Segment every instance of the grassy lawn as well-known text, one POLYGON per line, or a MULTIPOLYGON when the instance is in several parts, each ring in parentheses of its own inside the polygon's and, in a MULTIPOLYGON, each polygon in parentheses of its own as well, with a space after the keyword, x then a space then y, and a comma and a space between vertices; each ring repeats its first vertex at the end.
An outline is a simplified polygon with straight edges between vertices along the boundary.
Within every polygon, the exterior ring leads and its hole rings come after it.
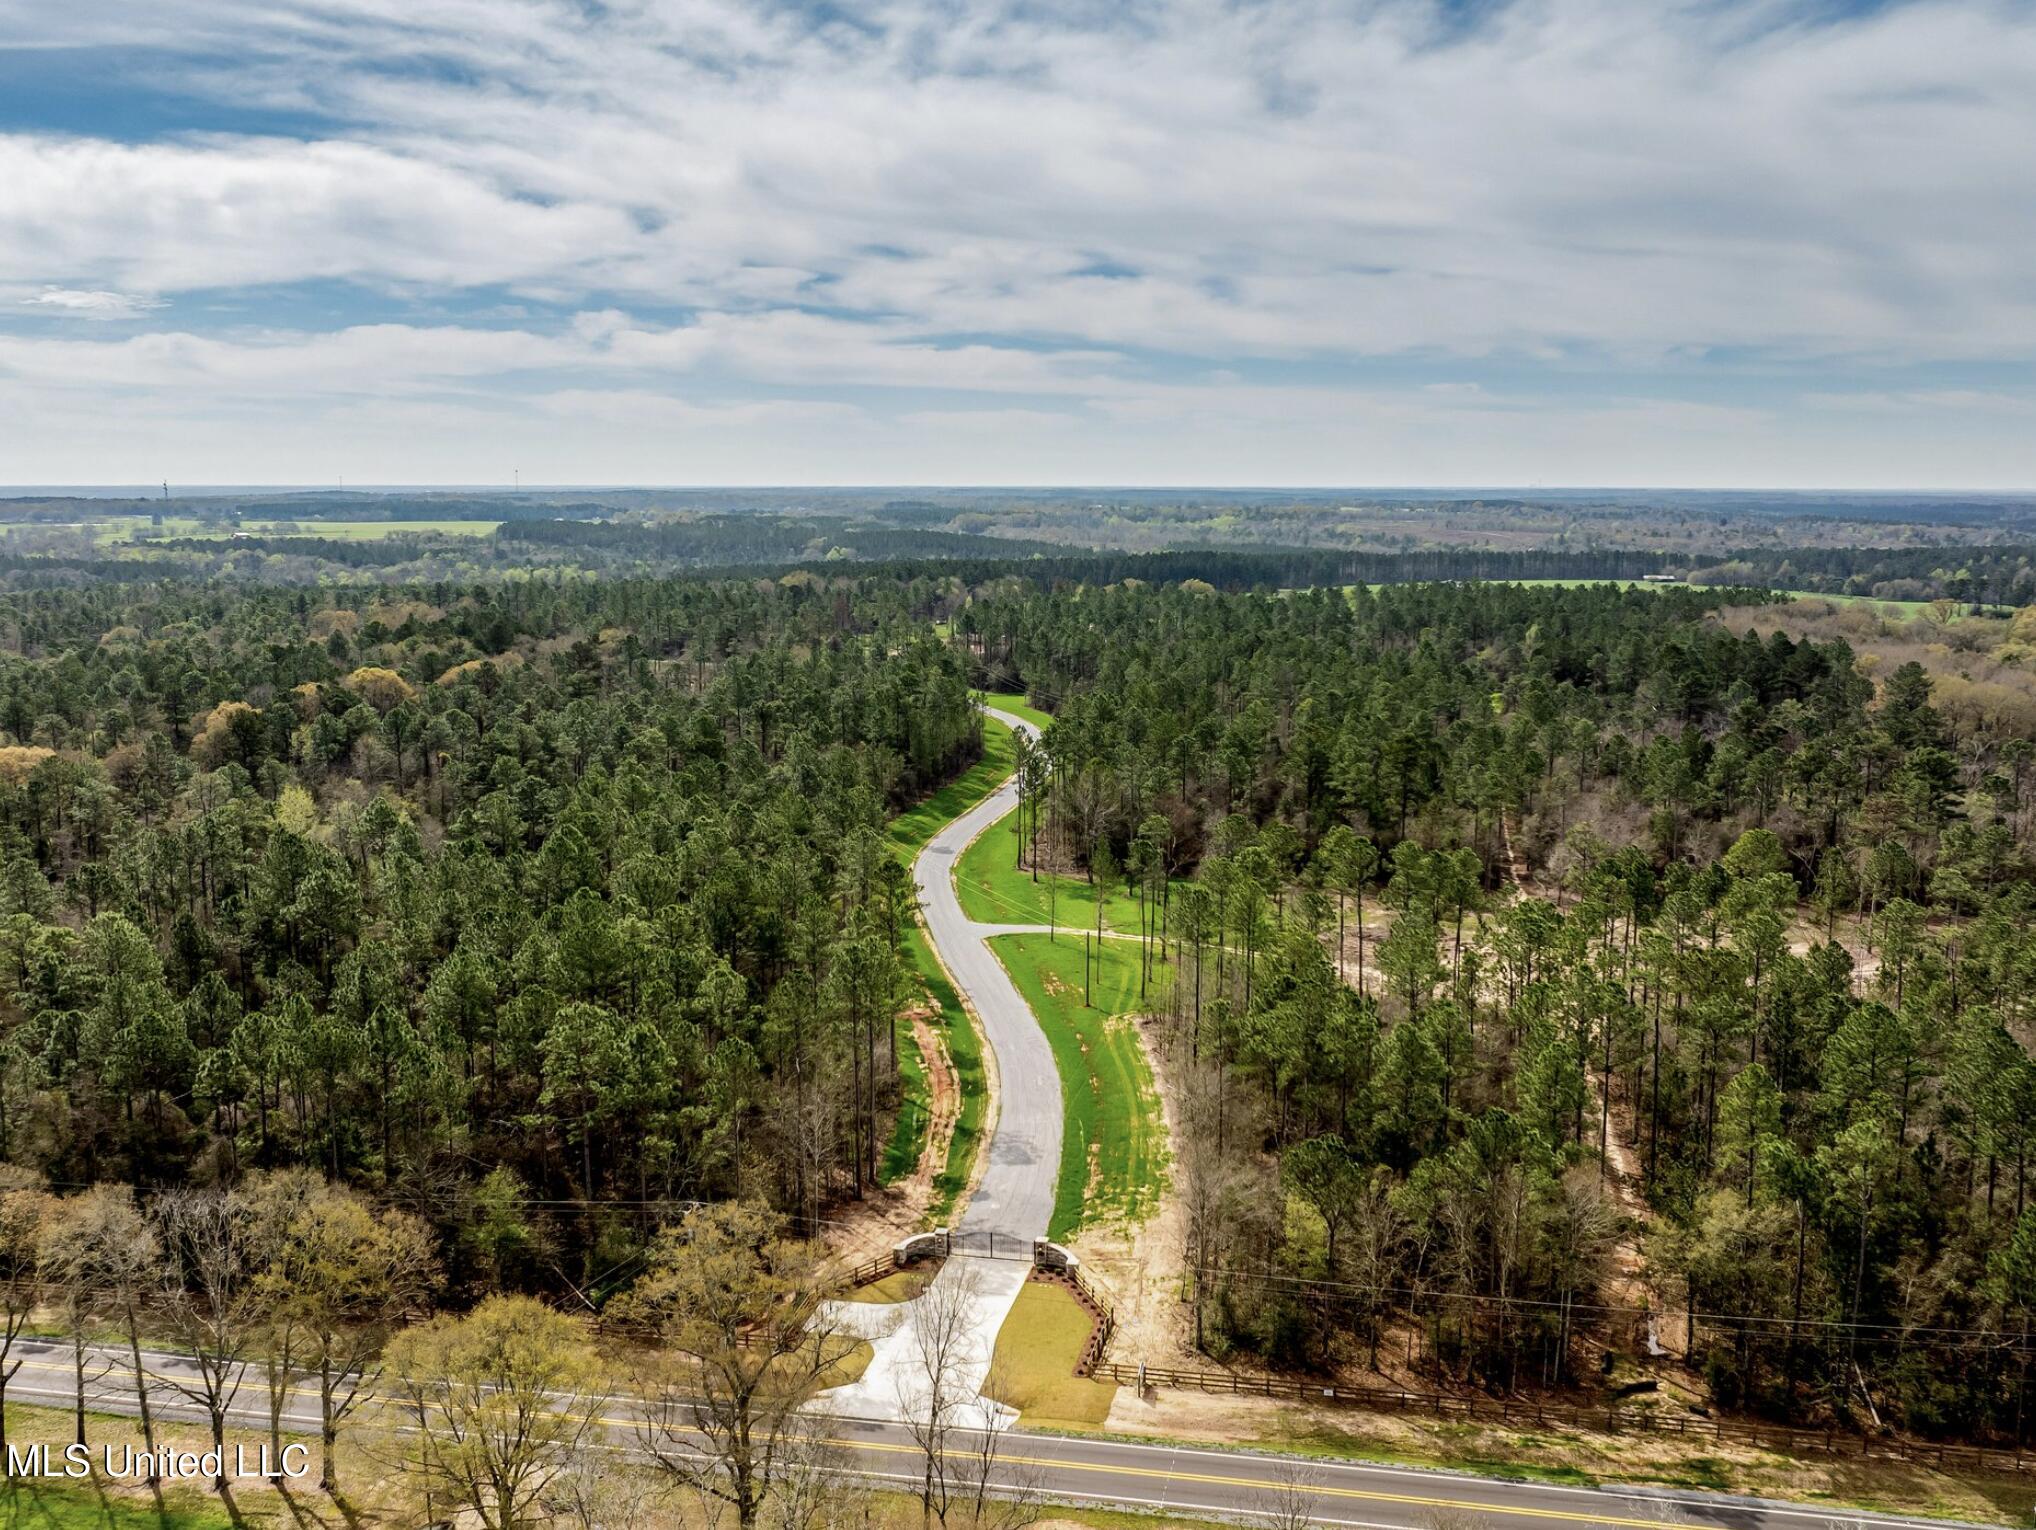
POLYGON ((1033 724, 1043 732, 1053 722, 1050 714, 1032 706, 1024 695, 1013 693, 985 693, 982 698, 986 705, 1005 711, 1033 724))
POLYGON ((1118 1387, 1072 1374, 1092 1331, 1092 1315, 1065 1286, 1032 1280, 1024 1285, 997 1338, 987 1394, 1019 1411, 1025 1425, 1094 1429, 1105 1422, 1118 1387))
POLYGON ((12 1480, 0 1486, 0 1523, 12 1530, 231 1530, 234 1522, 224 1508, 184 1489, 166 1489, 164 1508, 159 1514, 152 1500, 138 1497, 103 1495, 92 1483, 48 1480, 12 1480))
POLYGON ((984 719, 984 756, 961 775, 893 819, 886 835, 895 852, 909 861, 941 827, 979 803, 1009 776, 1013 767, 1012 731, 993 719, 984 719))
MULTIPOLYGON (((916 926, 907 936, 908 959, 927 990, 927 998, 939 1012, 938 1027, 943 1030, 958 1075, 963 1105, 948 1150, 947 1171, 936 1181, 938 1214, 944 1216, 965 1182, 983 1119, 986 1087, 975 1030, 916 926), (961 1178, 948 1187, 958 1165, 961 1178)), ((892 820, 886 836, 894 854, 907 864, 941 827, 988 796, 1012 771, 1012 730, 993 719, 984 719, 984 756, 960 776, 892 820)), ((910 1023, 901 1017, 897 1023, 903 1089, 899 1112, 879 1170, 879 1181, 887 1184, 911 1173, 925 1149, 930 1115, 930 1088, 910 1023)))
MULTIPOLYGON (((1035 882, 1030 872, 1017 869, 1018 814, 1015 809, 974 840, 956 863, 955 880, 963 910, 973 921, 1048 925, 1050 912, 1061 929, 1095 928, 1097 891, 1084 878, 1042 876, 1035 882)), ((1120 886, 1104 892, 1105 929, 1134 934, 1139 930, 1139 901, 1120 886)))
POLYGON ((874 1357, 873 1347, 868 1341, 856 1340, 837 1356, 820 1375, 821 1388, 849 1385, 862 1377, 874 1357))
POLYGON ((946 1223, 969 1180, 981 1140, 988 1101, 987 1079, 980 1036, 920 928, 915 925, 905 936, 908 959, 939 1014, 939 1025, 944 1033, 951 1063, 956 1073, 960 1104, 942 1172, 934 1180, 935 1198, 928 1212, 934 1226, 946 1223))
POLYGON ((1083 1004, 1084 960, 1081 938, 1064 934, 1055 942, 1042 935, 997 937, 990 943, 1047 1034, 1061 1076, 1065 1131, 1049 1237, 1062 1241, 1082 1226, 1116 1218, 1137 1221, 1153 1212, 1163 1188, 1168 1157, 1164 1117, 1142 1047, 1127 1014, 1139 1008, 1137 946, 1128 942, 1102 942, 1090 978, 1091 1008, 1083 1004))
POLYGON ((855 1288, 847 1297, 849 1301, 866 1304, 891 1305, 911 1300, 922 1292, 931 1279, 931 1272, 923 1269, 909 1268, 897 1270, 881 1279, 855 1288))

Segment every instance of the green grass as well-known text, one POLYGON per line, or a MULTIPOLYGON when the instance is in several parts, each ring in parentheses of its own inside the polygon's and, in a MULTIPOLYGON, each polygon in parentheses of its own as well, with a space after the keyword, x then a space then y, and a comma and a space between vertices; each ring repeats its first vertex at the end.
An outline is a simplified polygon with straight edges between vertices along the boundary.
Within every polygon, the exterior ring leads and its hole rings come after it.
POLYGON ((1152 1213, 1164 1188, 1168 1155, 1164 1117, 1143 1050, 1128 1014, 1139 1007, 1137 946, 1129 942, 1096 942, 1089 988, 1090 1007, 1084 1005, 1084 957, 1081 936, 1064 934, 1055 942, 1042 935, 1000 936, 990 943, 1047 1034, 1061 1078, 1064 1107, 1063 1143, 1049 1237, 1062 1241, 1083 1226, 1115 1218, 1137 1221, 1152 1213))
POLYGON ((978 761, 958 777, 891 820, 887 836, 894 851, 909 862, 943 826, 979 803, 1010 775, 1013 767, 1012 730, 993 719, 984 719, 984 753, 978 761))
MULTIPOLYGON (((1049 915, 1060 929, 1095 929, 1098 889, 1083 878, 1042 875, 1035 881, 1030 871, 1017 870, 1018 812, 1014 809, 973 841, 956 863, 955 878, 961 906, 970 918, 980 922, 1049 925, 1049 915)), ((1103 891, 1105 929, 1131 934, 1139 932, 1139 902, 1118 883, 1103 891)))
MULTIPOLYGON (((986 1110, 987 1086, 979 1037, 920 930, 915 926, 906 937, 907 956, 935 1010, 957 1078, 961 1104, 949 1143, 944 1172, 935 1178, 935 1223, 945 1219, 968 1181, 986 1110)), ((967 771, 892 820, 886 835, 893 853, 907 865, 942 827, 980 802, 1010 775, 1013 758, 1012 729, 993 719, 984 719, 984 755, 967 771)), ((878 1177, 887 1184, 910 1173, 925 1150, 930 1122, 930 1087, 909 1022, 901 1018, 898 1022, 903 1091, 899 1111, 878 1177)))
POLYGON ((985 693, 982 698, 985 704, 1015 715, 1039 728, 1042 732, 1051 725, 1053 719, 1049 714, 1031 705, 1024 695, 1013 693, 985 693))
POLYGON ((0 1524, 11 1530, 230 1530, 234 1522, 224 1508, 201 1499, 187 1490, 167 1489, 161 1513, 151 1499, 105 1496, 89 1482, 41 1481, 10 1481, 0 1486, 0 1524))
POLYGON ((942 1171, 933 1181, 935 1198, 928 1211, 933 1226, 947 1223, 960 1196, 968 1184, 982 1136, 988 1103, 988 1086, 981 1039, 921 929, 915 926, 906 935, 907 957, 937 1010, 957 1080, 959 1107, 942 1171))
POLYGON ((908 1268, 896 1270, 881 1279, 857 1287, 848 1294, 847 1300, 860 1304, 891 1305, 911 1300, 922 1292, 931 1278, 930 1272, 923 1269, 908 1268))
POLYGON ((878 1183, 886 1185, 911 1174, 925 1148, 931 1120, 931 1088, 911 1019, 902 1013, 894 1021, 901 1088, 899 1109, 878 1170, 878 1183))
POLYGON ((1093 1316, 1065 1286, 1034 1281, 1025 1284, 998 1334, 988 1391, 997 1400, 1019 1410, 1025 1425, 1093 1429, 1105 1423, 1118 1386, 1072 1374, 1092 1333, 1093 1316))

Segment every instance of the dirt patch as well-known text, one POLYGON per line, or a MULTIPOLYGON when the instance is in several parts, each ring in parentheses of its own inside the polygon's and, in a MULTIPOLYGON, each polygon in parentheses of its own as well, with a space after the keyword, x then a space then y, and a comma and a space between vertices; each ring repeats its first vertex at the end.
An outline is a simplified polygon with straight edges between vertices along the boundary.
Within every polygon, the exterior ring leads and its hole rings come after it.
MULTIPOLYGON (((1087 1270, 1097 1276, 1113 1302, 1116 1325, 1106 1358, 1124 1364, 1182 1365, 1191 1353, 1191 1308, 1183 1299, 1187 1222, 1182 1202, 1169 1175, 1153 1215, 1138 1223, 1083 1227, 1072 1244, 1087 1270)), ((1165 1024, 1156 1016, 1128 1018, 1144 1049, 1171 1145, 1177 1133, 1176 1096, 1169 1082, 1165 1024)))
POLYGON ((1347 903, 1340 953, 1337 947, 1337 932, 1333 923, 1325 934, 1324 941, 1346 984, 1376 998, 1388 992, 1388 978, 1376 964, 1377 951, 1393 925, 1394 913, 1372 898, 1364 898, 1363 903, 1362 939, 1360 935, 1356 900, 1347 903))
POLYGON ((852 1267, 888 1253, 905 1236, 922 1230, 935 1197, 934 1180, 943 1172, 960 1106, 959 1081, 940 1032, 933 1026, 934 1012, 919 1008, 909 1013, 913 1035, 929 1084, 929 1122, 925 1147, 912 1173, 870 1192, 862 1202, 850 1203, 831 1219, 825 1239, 839 1263, 852 1267))

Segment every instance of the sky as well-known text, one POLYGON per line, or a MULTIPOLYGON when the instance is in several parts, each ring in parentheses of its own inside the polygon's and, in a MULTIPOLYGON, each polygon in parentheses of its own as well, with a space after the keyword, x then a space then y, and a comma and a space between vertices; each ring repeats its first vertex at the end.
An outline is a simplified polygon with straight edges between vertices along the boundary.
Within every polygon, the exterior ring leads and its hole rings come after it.
POLYGON ((0 0, 0 484, 631 484, 1613 485, 2036 489, 2036 4, 2017 0, 681 0, 0 0))

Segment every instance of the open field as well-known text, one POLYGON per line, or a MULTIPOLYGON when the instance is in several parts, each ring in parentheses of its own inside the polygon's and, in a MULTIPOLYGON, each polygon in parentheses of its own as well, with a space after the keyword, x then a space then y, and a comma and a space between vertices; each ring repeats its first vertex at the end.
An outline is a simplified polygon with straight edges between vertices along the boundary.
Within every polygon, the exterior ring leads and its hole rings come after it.
POLYGON ((372 521, 247 519, 234 526, 182 516, 166 516, 160 529, 136 517, 95 524, 95 536, 102 546, 144 540, 149 536, 168 538, 230 539, 236 531, 265 536, 287 536, 344 541, 374 541, 405 534, 480 537, 490 534, 502 523, 488 520, 378 520, 372 521))
POLYGON ((1168 1157, 1163 1113, 1138 1037, 1126 1016, 1139 1007, 1137 947, 1130 942, 1091 942, 1088 1004, 1084 1004, 1084 954, 1080 935, 1063 933, 1056 941, 1042 935, 998 936, 990 944, 1046 1032, 1060 1073, 1065 1112, 1063 1146, 1049 1237, 1062 1241, 1081 1227, 1114 1219, 1137 1220, 1152 1213, 1163 1187, 1168 1157))
POLYGON ((1073 1374, 1091 1334, 1094 1320, 1088 1309, 1064 1285, 1034 1280, 1024 1285, 998 1336, 988 1389, 989 1395, 1019 1411, 1022 1423, 1029 1427, 1097 1428, 1107 1419, 1119 1386, 1073 1374))

